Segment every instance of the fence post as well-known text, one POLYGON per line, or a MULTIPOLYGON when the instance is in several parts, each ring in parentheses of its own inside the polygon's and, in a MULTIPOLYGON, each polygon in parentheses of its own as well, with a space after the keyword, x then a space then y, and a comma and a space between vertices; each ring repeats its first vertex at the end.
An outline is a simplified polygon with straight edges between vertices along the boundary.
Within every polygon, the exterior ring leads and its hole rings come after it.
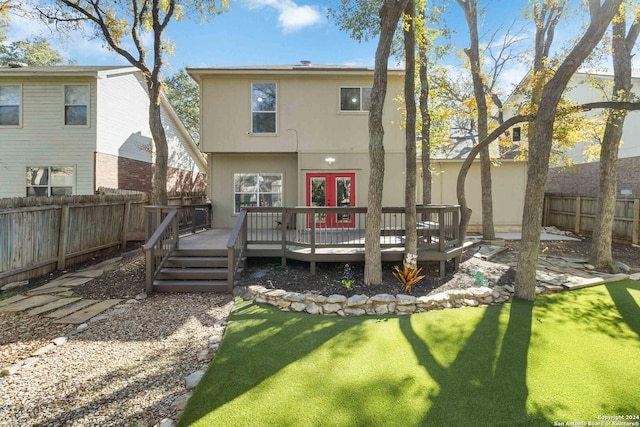
POLYGON ((543 213, 543 218, 542 223, 543 227, 545 227, 549 225, 550 197, 546 195, 544 196, 543 213))
POLYGON ((581 197, 576 197, 575 206, 575 229, 574 231, 576 235, 580 235, 581 215, 581 197))
POLYGON ((67 241, 69 218, 69 204, 64 204, 61 208, 60 227, 59 231, 58 250, 58 254, 57 269, 62 271, 65 267, 65 259, 67 247, 67 241))
POLYGON ((121 249, 124 250, 126 249, 127 241, 127 235, 130 221, 131 201, 127 200, 125 203, 123 217, 123 221, 121 237, 121 249))
POLYGON ((633 212, 634 210, 633 219, 632 245, 638 245, 639 241, 640 227, 640 199, 634 199, 634 205, 633 212))

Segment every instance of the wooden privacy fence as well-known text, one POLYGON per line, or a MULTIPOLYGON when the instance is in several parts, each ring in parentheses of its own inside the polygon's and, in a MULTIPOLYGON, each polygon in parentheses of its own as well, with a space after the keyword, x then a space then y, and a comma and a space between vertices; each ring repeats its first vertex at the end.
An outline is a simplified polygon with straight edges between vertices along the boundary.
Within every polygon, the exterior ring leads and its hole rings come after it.
MULTIPOLYGON (((592 235, 596 215, 597 203, 597 198, 580 197, 565 195, 545 194, 543 225, 548 226, 554 226, 560 229, 568 230, 580 235, 592 235)), ((640 199, 617 199, 616 203, 613 227, 613 236, 614 240, 638 244, 640 228, 640 199)))
MULTIPOLYGON (((143 241, 146 235, 145 226, 145 206, 149 204, 149 194, 138 194, 134 195, 112 195, 9 199, 0 199, 0 285, 40 276, 70 264, 88 259, 104 250, 119 247, 125 249, 128 241, 143 241)), ((203 203, 206 198, 204 194, 186 196, 188 201, 203 203)), ((180 204, 186 199, 179 195, 171 195, 169 203, 180 204)))

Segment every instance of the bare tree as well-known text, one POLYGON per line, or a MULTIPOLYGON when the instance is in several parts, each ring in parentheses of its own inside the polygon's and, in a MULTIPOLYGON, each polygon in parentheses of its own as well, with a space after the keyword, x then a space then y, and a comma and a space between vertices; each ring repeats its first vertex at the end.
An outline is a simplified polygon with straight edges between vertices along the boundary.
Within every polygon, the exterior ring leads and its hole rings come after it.
MULTIPOLYGON (((477 17, 478 9, 477 0, 455 0, 464 12, 470 34, 470 47, 464 50, 468 58, 473 82, 474 94, 476 103, 477 115, 478 141, 486 138, 488 134, 488 110, 485 93, 485 83, 483 76, 480 55, 477 17)), ((495 239, 495 232, 493 222, 493 205, 492 196, 491 163, 488 145, 480 152, 481 172, 482 212, 482 224, 483 238, 489 240, 495 239)), ((470 218, 464 218, 467 212, 461 211, 462 221, 468 222, 470 218)))
MULTIPOLYGON (((600 171, 598 199, 596 217, 594 225, 591 252, 591 262, 597 269, 615 272, 616 268, 613 261, 611 248, 613 223, 615 211, 616 195, 616 185, 618 166, 618 150, 623 131, 626 114, 625 110, 611 110, 608 115, 600 153, 600 171)), ((631 97, 632 51, 640 33, 640 13, 635 9, 629 31, 626 31, 627 21, 624 4, 613 21, 612 28, 612 50, 614 77, 614 85, 611 100, 628 101, 631 97)))

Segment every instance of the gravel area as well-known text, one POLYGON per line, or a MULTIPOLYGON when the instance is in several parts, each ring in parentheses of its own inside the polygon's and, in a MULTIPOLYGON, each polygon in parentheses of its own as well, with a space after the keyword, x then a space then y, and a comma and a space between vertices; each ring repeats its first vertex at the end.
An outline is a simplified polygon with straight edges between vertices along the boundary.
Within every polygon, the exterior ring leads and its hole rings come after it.
POLYGON ((87 328, 78 332, 74 327, 54 324, 44 317, 30 317, 24 314, 0 314, 0 366, 20 361, 25 362, 17 374, 0 377, 0 426, 155 426, 164 418, 176 419, 178 410, 171 406, 176 398, 186 393, 185 378, 192 373, 207 367, 209 360, 199 360, 198 354, 209 347, 209 337, 223 333, 232 303, 232 296, 215 294, 158 294, 142 300, 119 305, 90 322, 87 328), (47 345, 51 340, 66 334, 70 335, 65 343, 38 357, 30 357, 34 351, 47 345))

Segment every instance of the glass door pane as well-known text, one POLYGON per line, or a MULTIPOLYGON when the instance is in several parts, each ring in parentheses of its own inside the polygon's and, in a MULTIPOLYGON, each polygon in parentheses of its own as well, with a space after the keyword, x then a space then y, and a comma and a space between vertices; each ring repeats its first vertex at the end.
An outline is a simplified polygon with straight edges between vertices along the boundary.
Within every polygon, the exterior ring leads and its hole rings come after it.
MULTIPOLYGON (((326 206, 326 177, 312 177, 310 180, 311 198, 311 206, 326 206)), ((326 223, 326 213, 320 213, 315 216, 315 222, 326 223)))
MULTIPOLYGON (((336 193, 336 207, 351 207, 351 194, 352 181, 351 177, 336 177, 335 179, 336 193)), ((337 222, 351 222, 351 214, 343 213, 337 213, 337 222)))

